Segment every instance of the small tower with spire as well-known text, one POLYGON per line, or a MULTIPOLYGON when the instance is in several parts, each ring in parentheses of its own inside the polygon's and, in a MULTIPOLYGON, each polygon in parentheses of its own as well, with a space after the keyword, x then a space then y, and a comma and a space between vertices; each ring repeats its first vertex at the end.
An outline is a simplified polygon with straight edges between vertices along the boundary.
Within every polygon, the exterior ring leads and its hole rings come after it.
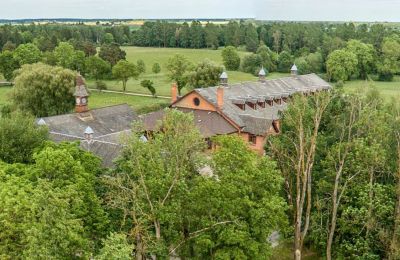
POLYGON ((259 78, 260 83, 261 82, 265 82, 266 80, 266 73, 263 67, 262 67, 259 72, 258 74, 259 78))
POLYGON ((297 64, 293 64, 293 66, 291 68, 291 75, 293 76, 297 76, 298 74, 298 69, 296 65, 297 64))
POLYGON ((76 77, 76 84, 74 96, 75 96, 75 112, 80 113, 86 112, 89 110, 88 107, 88 99, 89 95, 86 88, 83 77, 79 74, 76 77))
POLYGON ((220 85, 223 86, 227 86, 228 84, 228 76, 226 72, 224 71, 220 76, 220 85))

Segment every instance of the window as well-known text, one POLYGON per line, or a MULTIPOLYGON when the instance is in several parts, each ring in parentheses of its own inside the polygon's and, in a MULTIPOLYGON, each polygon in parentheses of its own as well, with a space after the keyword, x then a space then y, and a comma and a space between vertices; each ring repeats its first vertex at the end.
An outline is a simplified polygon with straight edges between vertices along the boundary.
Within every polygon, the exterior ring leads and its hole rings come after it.
POLYGON ((195 106, 199 106, 200 104, 200 99, 196 97, 193 99, 193 102, 195 106))
POLYGON ((250 107, 255 110, 257 109, 257 105, 255 103, 247 102, 246 104, 250 107))
POLYGON ((242 110, 245 110, 246 109, 246 105, 244 104, 234 104, 242 110))
POLYGON ((257 102, 258 106, 262 107, 260 108, 265 108, 265 102, 258 102, 258 104, 257 102))
POLYGON ((269 106, 273 106, 273 100, 268 100, 267 102, 269 106))
POLYGON ((254 145, 256 144, 257 140, 257 136, 252 134, 249 134, 248 140, 249 142, 250 143, 254 145))

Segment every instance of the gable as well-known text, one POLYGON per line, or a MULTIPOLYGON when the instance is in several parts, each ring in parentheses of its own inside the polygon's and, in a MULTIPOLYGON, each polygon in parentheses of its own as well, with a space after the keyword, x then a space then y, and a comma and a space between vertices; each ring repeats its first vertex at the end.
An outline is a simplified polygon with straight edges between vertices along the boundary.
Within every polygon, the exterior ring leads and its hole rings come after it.
POLYGON ((194 91, 191 92, 184 96, 172 105, 172 107, 177 107, 194 109, 199 110, 216 111, 216 107, 196 92, 194 91))

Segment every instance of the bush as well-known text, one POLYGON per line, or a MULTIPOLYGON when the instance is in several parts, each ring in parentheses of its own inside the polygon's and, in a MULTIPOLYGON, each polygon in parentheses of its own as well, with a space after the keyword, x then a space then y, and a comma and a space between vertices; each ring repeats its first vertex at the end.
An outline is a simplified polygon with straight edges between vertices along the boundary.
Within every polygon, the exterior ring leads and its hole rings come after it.
POLYGON ((245 56, 242 61, 241 68, 242 71, 248 73, 250 73, 257 76, 262 66, 263 61, 261 56, 258 54, 252 54, 245 56))
POLYGON ((154 83, 150 80, 142 80, 144 81, 140 81, 142 82, 140 83, 142 87, 148 89, 151 93, 153 97, 156 97, 156 90, 153 85, 154 83))
POLYGON ((156 74, 160 73, 161 69, 160 64, 158 63, 154 63, 152 67, 152 72, 156 74))
POLYGON ((96 81, 95 83, 96 89, 100 91, 101 92, 103 90, 107 90, 107 86, 105 82, 101 81, 96 81))

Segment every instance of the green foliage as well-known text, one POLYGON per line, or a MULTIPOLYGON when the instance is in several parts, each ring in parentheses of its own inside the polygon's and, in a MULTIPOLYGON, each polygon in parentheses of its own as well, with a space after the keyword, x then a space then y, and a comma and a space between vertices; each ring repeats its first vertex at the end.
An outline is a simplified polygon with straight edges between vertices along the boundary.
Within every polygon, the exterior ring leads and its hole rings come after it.
POLYGON ((108 33, 104 34, 102 43, 105 44, 110 44, 114 42, 114 37, 111 33, 108 33))
POLYGON ((126 235, 117 233, 112 233, 106 238, 108 239, 103 239, 103 246, 99 253, 95 258, 97 260, 107 260, 111 259, 116 260, 131 260, 132 256, 133 246, 128 243, 127 240, 126 235))
POLYGON ((30 64, 38 62, 41 60, 41 53, 37 46, 31 43, 26 43, 28 44, 22 44, 17 47, 13 53, 14 58, 18 63, 21 66, 25 64, 30 64))
POLYGON ((7 50, 0 53, 0 73, 2 73, 5 79, 10 81, 13 77, 13 73, 19 66, 18 61, 14 59, 13 53, 7 50))
POLYGON ((84 65, 85 67, 85 55, 83 51, 76 51, 73 46, 73 45, 67 42, 60 42, 58 46, 54 49, 54 55, 57 61, 57 65, 68 69, 80 71, 84 72, 85 70, 84 65))
POLYGON ((3 165, 0 169, 0 202, 2 206, 0 233, 0 257, 7 259, 18 259, 22 258, 37 259, 58 259, 87 258, 94 249, 98 240, 106 234, 107 219, 95 192, 95 176, 99 171, 100 160, 90 154, 79 150, 77 144, 64 144, 58 145, 51 144, 35 155, 35 163, 31 165, 3 165))
POLYGON ((45 140, 47 139, 48 131, 46 127, 37 125, 33 117, 19 113, 13 113, 5 117, 0 117, 0 161, 3 161, 7 163, 26 163, 31 162, 34 151, 43 145, 45 140))
POLYGON ((187 78, 186 73, 190 71, 192 67, 192 65, 185 56, 178 54, 175 55, 168 60, 167 67, 169 74, 169 78, 177 83, 178 89, 179 94, 180 94, 182 89, 186 86, 187 82, 187 78))
POLYGON ((273 72, 277 70, 277 65, 278 54, 270 50, 267 46, 263 45, 259 45, 261 46, 257 49, 257 54, 261 56, 262 60, 262 66, 269 72, 273 72))
POLYGON ((352 75, 356 72, 358 63, 357 56, 353 53, 346 50, 336 50, 329 55, 326 66, 327 66, 327 71, 328 75, 331 80, 339 81, 340 80, 344 81, 349 80, 352 75))
POLYGON ((240 65, 240 58, 237 52, 235 47, 231 46, 227 46, 229 47, 225 47, 222 51, 222 57, 224 65, 227 70, 235 71, 239 69, 240 65))
POLYGON ((3 52, 6 51, 11 51, 11 52, 15 50, 16 49, 16 45, 10 41, 7 41, 3 46, 2 50, 3 52))
POLYGON ((111 64, 111 66, 113 66, 119 62, 117 61, 124 60, 125 60, 126 56, 126 52, 122 50, 121 49, 118 44, 112 43, 114 44, 104 44, 100 47, 99 56, 101 58, 111 64))
POLYGON ((368 74, 374 71, 375 57, 375 51, 372 45, 363 43, 360 41, 356 40, 352 40, 347 43, 346 49, 350 52, 356 55, 357 59, 357 69, 361 79, 366 79, 368 74))
POLYGON ((107 86, 105 82, 101 81, 96 81, 96 89, 100 91, 101 92, 103 90, 107 90, 107 86))
POLYGON ((254 25, 250 23, 249 25, 248 23, 246 30, 245 29, 246 35, 245 33, 246 50, 252 52, 256 52, 257 49, 259 45, 259 40, 257 31, 254 25))
POLYGON ((159 63, 154 63, 152 67, 152 72, 156 74, 160 73, 161 71, 161 67, 159 63))
POLYGON ((91 56, 87 58, 86 57, 85 65, 86 71, 90 76, 96 80, 103 79, 107 77, 111 72, 111 65, 106 61, 97 56, 91 56))
POLYGON ((266 157, 261 157, 252 151, 240 137, 234 136, 220 137, 214 141, 220 148, 211 156, 211 160, 200 155, 205 143, 194 125, 193 116, 174 110, 167 110, 164 118, 158 127, 163 131, 157 131, 144 142, 139 138, 142 134, 140 126, 135 132, 126 148, 115 172, 112 176, 106 176, 105 181, 110 187, 108 197, 109 205, 120 209, 125 232, 135 244, 136 256, 152 254, 164 258, 175 255, 187 258, 202 259, 217 257, 260 259, 268 258, 271 251, 267 239, 271 232, 284 227, 286 203, 279 193, 282 180, 274 162, 266 157))
POLYGON ((14 92, 12 98, 15 105, 23 111, 29 112, 38 117, 42 117, 63 114, 69 112, 74 108, 75 100, 73 96, 75 85, 75 73, 67 69, 64 69, 60 67, 52 67, 44 64, 38 63, 39 64, 25 65, 16 72, 14 92))
POLYGON ((278 71, 281 72, 289 72, 291 67, 292 67, 293 63, 293 59, 292 55, 288 52, 287 51, 283 51, 279 54, 278 61, 278 71))
POLYGON ((397 37, 392 37, 388 38, 385 38, 382 45, 382 54, 381 59, 377 66, 377 70, 379 75, 379 79, 383 81, 390 81, 393 79, 393 75, 400 72, 399 65, 400 67, 400 39, 397 37))
POLYGON ((146 71, 146 66, 143 60, 141 59, 140 58, 137 62, 137 68, 140 74, 145 73, 146 71))
POLYGON ((257 75, 263 64, 263 60, 261 55, 257 54, 249 54, 251 55, 246 55, 242 60, 241 66, 241 70, 244 72, 254 74, 252 75, 257 75))
POLYGON ((140 74, 136 65, 127 61, 123 60, 121 60, 113 67, 112 72, 113 76, 117 79, 122 81, 123 85, 123 91, 126 91, 126 83, 130 78, 134 78, 136 79, 139 75, 140 74))
POLYGON ((154 98, 156 95, 156 90, 153 85, 154 83, 150 80, 145 80, 141 81, 141 86, 144 88, 148 89, 154 98))
POLYGON ((201 88, 213 86, 217 86, 218 85, 220 80, 219 78, 222 72, 223 72, 223 68, 219 66, 215 65, 215 64, 208 60, 204 60, 204 61, 198 64, 194 69, 188 76, 188 83, 191 87, 196 88, 201 88))

